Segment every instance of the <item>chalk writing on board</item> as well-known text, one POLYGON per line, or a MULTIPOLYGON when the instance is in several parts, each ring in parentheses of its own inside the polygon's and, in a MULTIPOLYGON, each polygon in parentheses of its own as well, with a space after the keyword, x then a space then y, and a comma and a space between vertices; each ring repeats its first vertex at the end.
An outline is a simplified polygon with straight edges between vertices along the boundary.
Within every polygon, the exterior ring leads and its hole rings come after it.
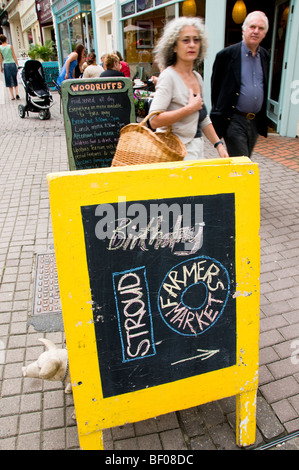
POLYGON ((87 260, 93 304, 94 322, 103 395, 109 397, 171 382, 231 366, 236 363, 236 300, 233 295, 235 291, 235 203, 234 194, 224 194, 130 201, 126 201, 126 206, 116 201, 109 204, 97 204, 81 207, 87 260), (162 221, 148 226, 155 214, 150 208, 156 204, 166 211, 157 212, 157 217, 165 216, 166 225, 162 221), (175 230, 177 220, 181 220, 180 230, 175 230), (96 320, 100 310, 101 320, 96 320), (187 214, 191 207, 191 219, 187 214), (187 241, 192 242, 187 250, 187 241), (167 207, 171 216, 167 218, 167 207))
POLYGON ((87 82, 71 83, 69 86, 70 93, 67 94, 67 118, 70 124, 70 134, 69 138, 72 157, 74 161, 76 169, 94 168, 101 167, 109 167, 113 158, 120 133, 121 128, 131 122, 131 116, 132 104, 129 95, 129 89, 124 88, 128 85, 120 80, 102 81, 96 82, 87 82))
POLYGON ((109 239, 108 250, 126 250, 131 251, 135 248, 139 249, 143 251, 148 251, 151 247, 155 250, 170 248, 173 253, 178 256, 185 256, 195 253, 201 248, 203 241, 203 230, 204 226, 203 217, 203 204, 184 204, 181 206, 177 204, 168 205, 164 203, 159 204, 155 203, 151 203, 149 208, 140 203, 135 203, 127 206, 125 197, 119 197, 119 201, 116 211, 113 204, 102 204, 97 207, 95 213, 100 219, 97 223, 95 229, 95 234, 99 240, 109 239), (184 249, 179 249, 182 245, 184 249), (192 221, 192 212, 193 214, 193 224, 192 221))
POLYGON ((83 82, 79 82, 73 83, 69 86, 73 93, 74 92, 87 92, 94 91, 119 90, 125 87, 124 82, 120 81, 104 81, 92 83, 93 82, 83 82))
POLYGON ((175 266, 168 272, 163 281, 160 288, 158 298, 158 307, 163 320, 173 330, 182 335, 190 336, 202 334, 214 325, 223 312, 225 308, 230 291, 230 280, 226 268, 217 260, 205 256, 201 256, 181 263, 175 266))
POLYGON ((172 363, 171 365, 174 365, 188 361, 200 358, 202 361, 208 359, 214 355, 220 352, 220 350, 219 349, 215 350, 206 350, 196 349, 198 350, 196 351, 201 353, 195 356, 186 358, 172 363))
POLYGON ((113 273, 113 285, 118 317, 119 330, 122 347, 123 362, 142 358, 156 354, 153 338, 153 329, 149 297, 149 293, 145 270, 142 266, 133 270, 119 273, 113 273))

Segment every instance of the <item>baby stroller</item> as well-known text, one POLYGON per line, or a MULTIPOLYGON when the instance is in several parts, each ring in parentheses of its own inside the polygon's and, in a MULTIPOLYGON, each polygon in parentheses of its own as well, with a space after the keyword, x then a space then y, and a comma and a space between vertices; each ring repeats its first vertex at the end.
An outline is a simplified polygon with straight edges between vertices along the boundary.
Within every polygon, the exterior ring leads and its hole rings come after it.
POLYGON ((41 63, 36 60, 27 60, 25 63, 21 73, 21 78, 26 94, 26 106, 19 105, 18 108, 19 117, 24 118, 27 111, 28 116, 30 111, 31 112, 39 113, 39 117, 42 121, 50 118, 50 108, 55 103, 46 82, 43 69, 41 63))

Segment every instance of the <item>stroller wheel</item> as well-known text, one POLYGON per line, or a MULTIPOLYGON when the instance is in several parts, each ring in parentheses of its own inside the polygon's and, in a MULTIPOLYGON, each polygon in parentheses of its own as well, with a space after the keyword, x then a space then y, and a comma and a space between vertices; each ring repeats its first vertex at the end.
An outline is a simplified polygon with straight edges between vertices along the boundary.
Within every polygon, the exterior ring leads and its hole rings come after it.
POLYGON ((40 120, 44 120, 47 119, 46 116, 46 111, 43 110, 39 112, 39 118, 40 120))
POLYGON ((43 110, 39 112, 39 119, 42 120, 46 120, 50 119, 51 115, 49 109, 45 109, 47 110, 43 110))
POLYGON ((23 105, 19 105, 18 107, 18 111, 20 118, 24 118, 25 116, 25 107, 23 105))

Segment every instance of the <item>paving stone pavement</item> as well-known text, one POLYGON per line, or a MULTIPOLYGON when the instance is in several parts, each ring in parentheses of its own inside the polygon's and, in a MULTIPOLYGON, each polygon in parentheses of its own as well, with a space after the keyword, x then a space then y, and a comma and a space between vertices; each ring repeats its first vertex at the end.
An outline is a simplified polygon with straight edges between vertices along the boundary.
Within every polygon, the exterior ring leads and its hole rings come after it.
MULTIPOLYGON (((40 121, 37 115, 32 114, 24 119, 19 118, 17 112, 18 101, 11 102, 5 89, 5 104, 0 104, 1 133, 0 146, 0 282, 0 450, 54 450, 79 448, 76 424, 71 417, 73 410, 72 395, 65 395, 62 383, 22 377, 21 368, 36 359, 45 350, 37 338, 45 337, 64 347, 64 331, 38 332, 30 322, 32 310, 36 257, 42 253, 52 253, 54 249, 46 177, 47 173, 68 170, 67 154, 63 118, 59 111, 59 96, 54 92, 55 102, 50 121, 40 121)), ((257 438, 252 450, 272 441, 272 449, 299 449, 299 438, 295 432, 299 430, 299 223, 299 178, 296 164, 291 167, 261 154, 267 152, 267 140, 258 143, 259 153, 254 152, 253 161, 258 162, 260 169, 261 215, 261 296, 260 349, 260 379, 257 412, 257 438), (294 437, 287 441, 281 440, 290 434, 294 437)), ((235 441, 235 398, 231 397, 189 409, 175 412, 144 421, 106 430, 104 434, 104 444, 106 450, 177 450, 181 451, 212 450, 238 450, 235 441)), ((299 163, 299 140, 292 139, 292 162, 299 163)), ((210 145, 206 144, 206 157, 218 156, 210 145)), ((279 141, 278 150, 283 150, 288 139, 276 137, 279 141)), ((20 89, 21 101, 24 102, 24 90, 20 89)))

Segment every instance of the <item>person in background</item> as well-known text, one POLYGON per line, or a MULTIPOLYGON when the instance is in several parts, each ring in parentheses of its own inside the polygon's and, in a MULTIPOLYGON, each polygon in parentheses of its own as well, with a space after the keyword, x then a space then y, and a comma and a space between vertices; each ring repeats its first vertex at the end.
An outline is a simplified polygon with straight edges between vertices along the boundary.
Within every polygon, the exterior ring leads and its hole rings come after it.
POLYGON ((232 45, 218 52, 214 62, 211 80, 211 95, 212 107, 210 116, 217 133, 224 138, 230 156, 246 156, 250 157, 259 134, 267 138, 267 118, 266 113, 269 61, 269 53, 259 45, 268 31, 268 19, 264 13, 259 11, 254 11, 247 16, 242 26, 243 36, 242 42, 232 45))
POLYGON ((105 66, 104 64, 106 55, 108 54, 104 53, 101 55, 101 61, 99 65, 103 67, 104 71, 105 70, 105 66))
POLYGON ((215 131, 207 112, 202 96, 203 82, 202 77, 194 69, 204 58, 207 48, 207 38, 202 20, 195 17, 181 17, 171 21, 167 24, 154 52, 159 67, 162 71, 157 82, 155 95, 149 111, 164 111, 160 114, 155 116, 150 120, 150 124, 153 129, 162 128, 163 131, 170 125, 173 133, 185 144, 187 151, 186 160, 195 160, 204 158, 204 146, 202 132, 214 146, 222 158, 228 157, 226 150, 215 131))
POLYGON ((119 59, 117 55, 112 53, 113 54, 106 54, 105 59, 105 68, 104 72, 101 73, 100 77, 124 77, 124 74, 125 73, 121 72, 121 65, 119 59))
POLYGON ((85 63, 85 59, 84 58, 84 62, 81 66, 78 64, 76 65, 74 70, 73 73, 73 77, 71 77, 77 79, 82 78, 83 74, 83 64, 85 63))
POLYGON ((14 51, 13 46, 7 43, 7 39, 5 35, 1 34, 0 37, 0 64, 1 72, 4 73, 5 83, 6 87, 10 89, 9 90, 11 95, 11 100, 15 100, 13 89, 15 89, 16 99, 19 99, 18 90, 17 74, 18 70, 18 63, 17 58, 14 51))
POLYGON ((58 77, 57 80, 58 85, 61 86, 61 84, 64 80, 69 79, 76 78, 74 75, 74 71, 77 65, 80 67, 84 63, 85 57, 85 47, 81 44, 77 44, 73 52, 69 54, 65 61, 58 77))
POLYGON ((131 75, 129 66, 127 62, 124 62, 123 58, 120 52, 119 51, 115 51, 114 54, 116 54, 119 58, 121 66, 121 72, 123 72, 125 76, 126 77, 130 78, 131 75))
POLYGON ((87 66, 84 70, 83 74, 83 78, 99 78, 101 74, 104 70, 101 66, 97 64, 95 52, 90 52, 92 53, 89 53, 86 60, 87 66))

